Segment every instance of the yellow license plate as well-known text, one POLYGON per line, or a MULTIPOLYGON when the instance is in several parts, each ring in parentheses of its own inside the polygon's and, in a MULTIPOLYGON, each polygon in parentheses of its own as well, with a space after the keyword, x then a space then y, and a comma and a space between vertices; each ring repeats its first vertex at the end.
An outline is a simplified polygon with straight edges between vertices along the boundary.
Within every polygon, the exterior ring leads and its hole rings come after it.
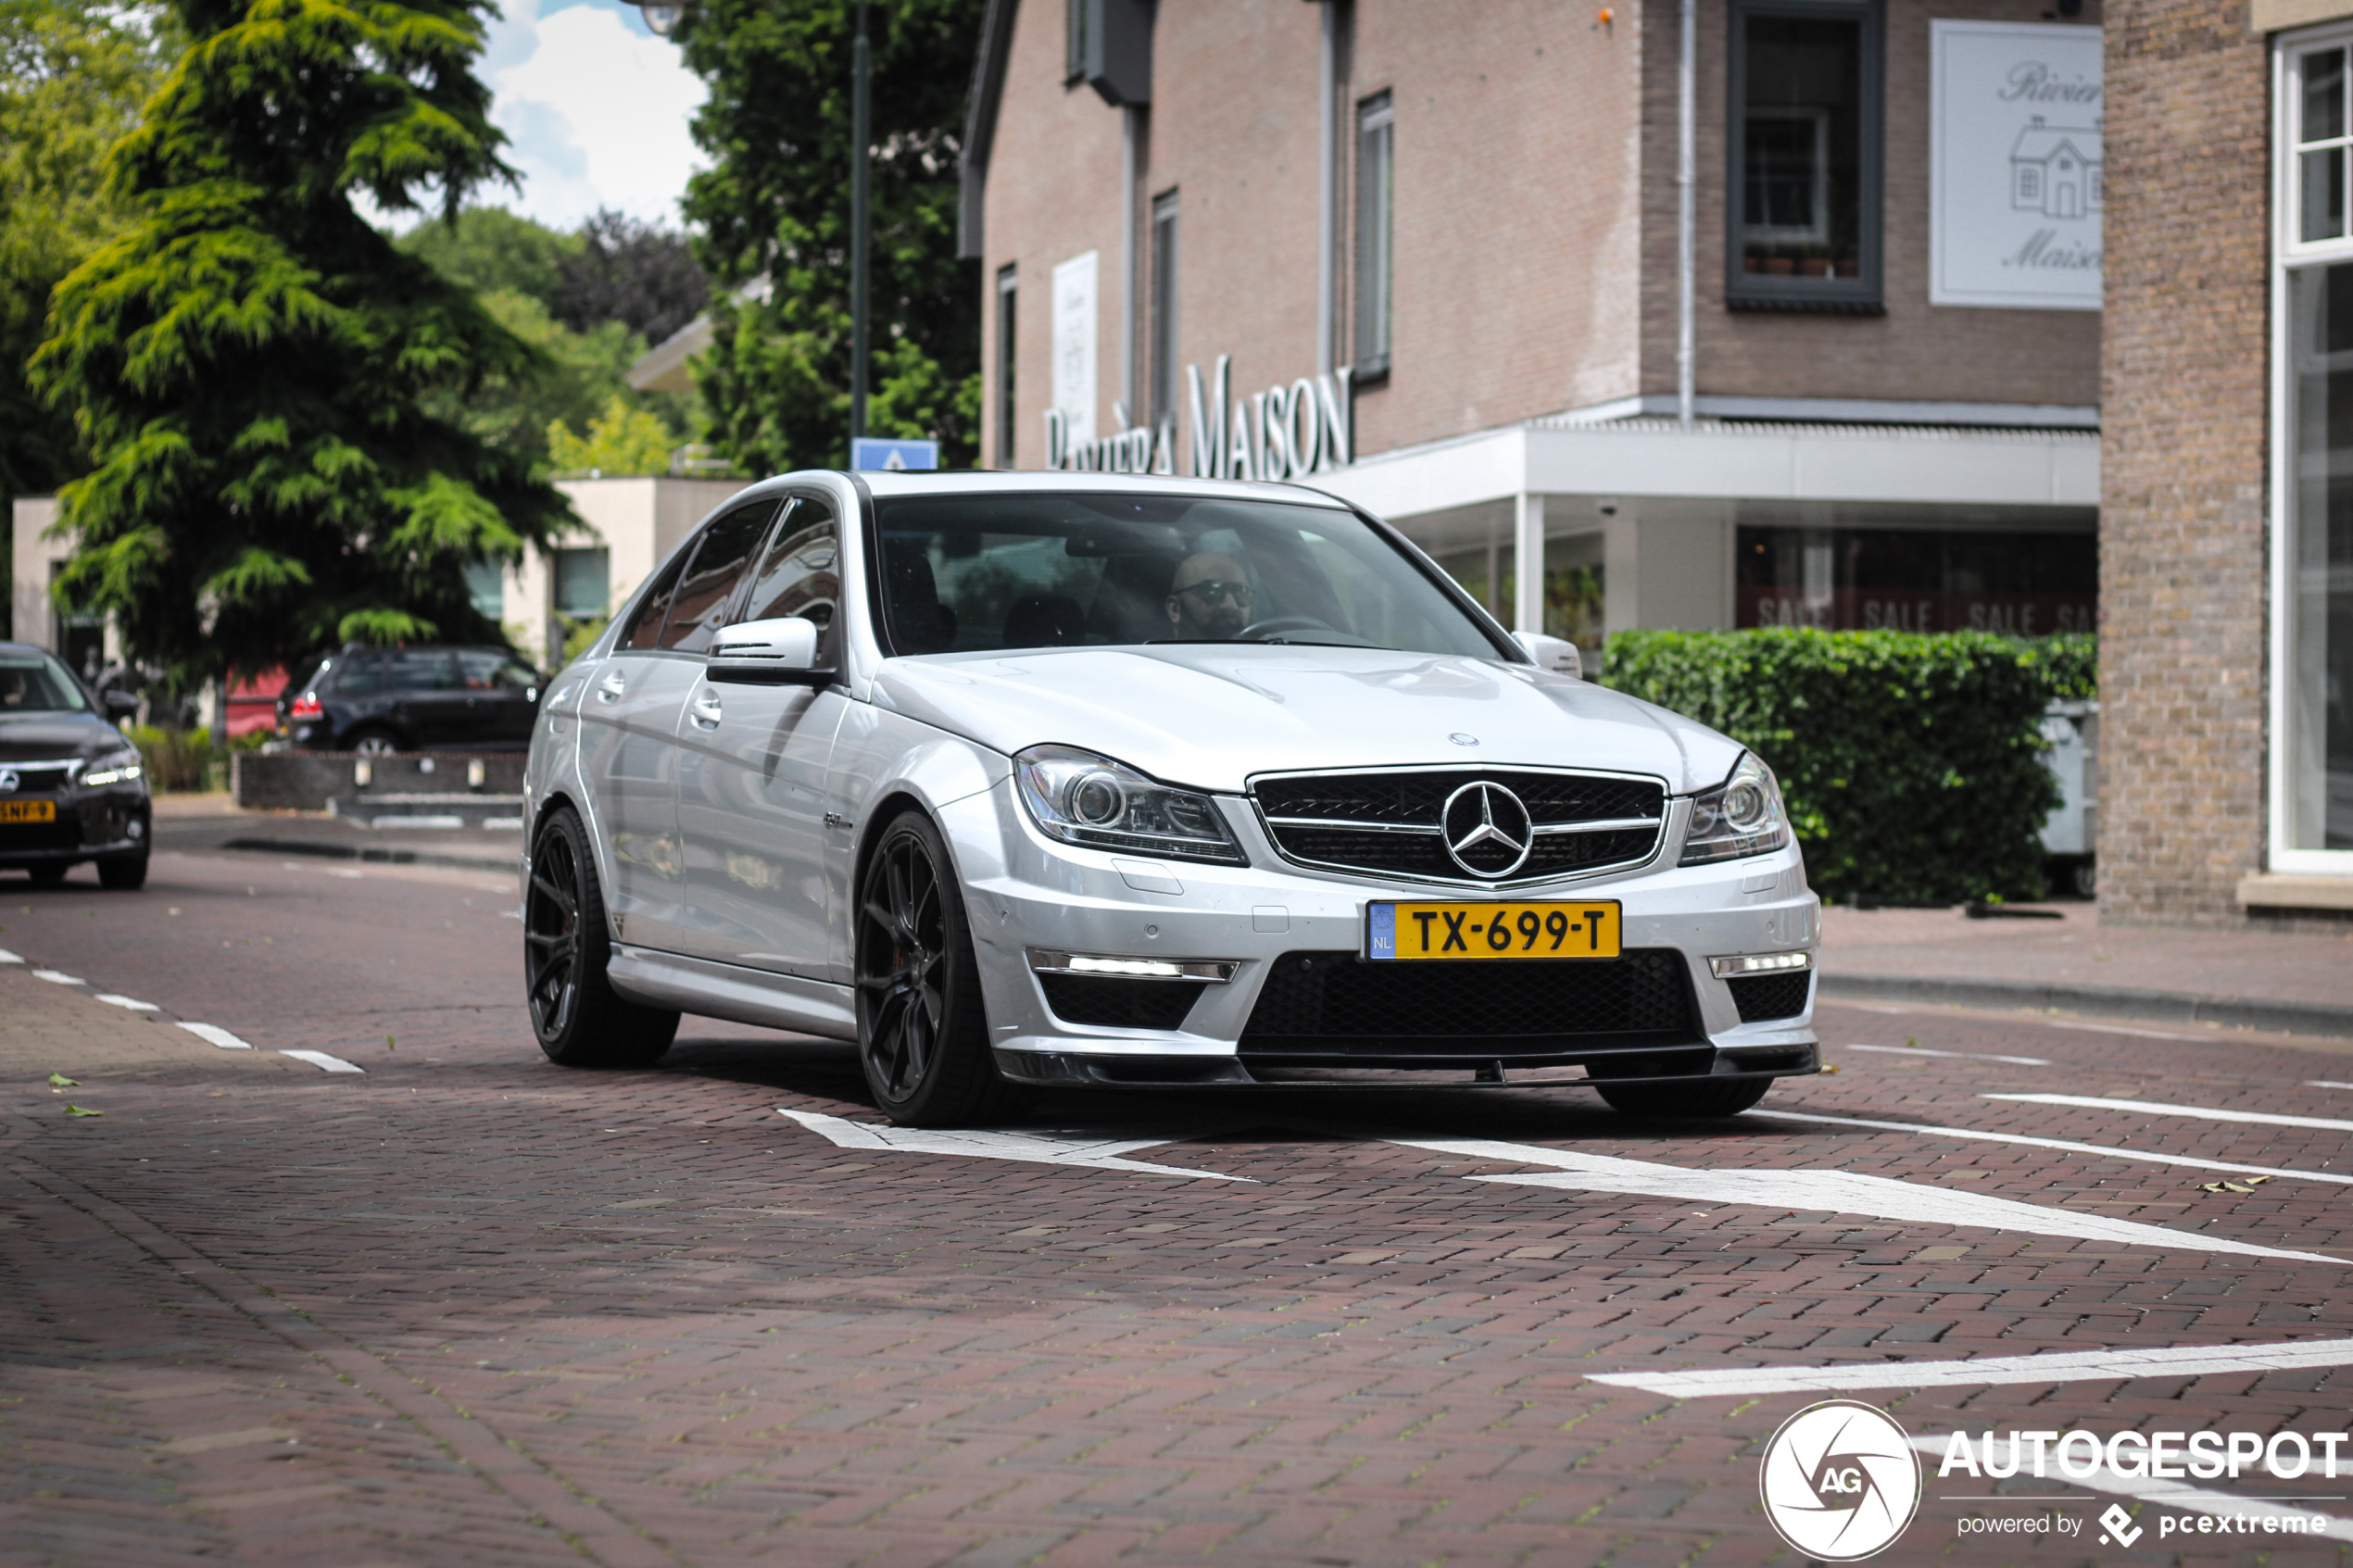
POLYGON ((0 801, 0 824, 39 822, 53 822, 56 819, 56 803, 47 799, 32 800, 0 801))
POLYGON ((1594 900, 1579 902, 1374 902, 1367 907, 1366 957, 1373 960, 1391 960, 1615 959, 1620 955, 1621 909, 1617 901, 1594 900))

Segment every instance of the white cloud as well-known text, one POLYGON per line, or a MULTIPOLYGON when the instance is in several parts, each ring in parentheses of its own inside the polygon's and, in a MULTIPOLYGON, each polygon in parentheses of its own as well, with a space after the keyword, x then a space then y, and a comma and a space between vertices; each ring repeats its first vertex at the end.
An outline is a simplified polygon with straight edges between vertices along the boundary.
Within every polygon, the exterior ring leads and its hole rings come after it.
MULTIPOLYGON (((646 31, 635 6, 596 0, 542 9, 542 0, 508 0, 502 18, 491 24, 481 70, 494 95, 492 119, 511 139, 505 157, 523 177, 522 194, 510 202, 517 210, 557 228, 572 228, 602 206, 675 225, 687 176, 702 163, 691 143, 687 123, 705 97, 704 84, 684 68, 677 48, 646 31)), ((499 202, 503 193, 485 189, 478 199, 499 202)))

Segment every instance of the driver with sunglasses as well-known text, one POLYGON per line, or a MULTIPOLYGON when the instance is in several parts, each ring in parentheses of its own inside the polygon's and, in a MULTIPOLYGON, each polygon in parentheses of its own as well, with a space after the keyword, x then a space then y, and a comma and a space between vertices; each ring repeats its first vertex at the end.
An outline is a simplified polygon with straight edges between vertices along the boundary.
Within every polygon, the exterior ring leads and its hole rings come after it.
POLYGON ((1246 569, 1232 556, 1207 551, 1190 556, 1177 568, 1164 607, 1176 640, 1233 640, 1250 623, 1252 595, 1246 569))

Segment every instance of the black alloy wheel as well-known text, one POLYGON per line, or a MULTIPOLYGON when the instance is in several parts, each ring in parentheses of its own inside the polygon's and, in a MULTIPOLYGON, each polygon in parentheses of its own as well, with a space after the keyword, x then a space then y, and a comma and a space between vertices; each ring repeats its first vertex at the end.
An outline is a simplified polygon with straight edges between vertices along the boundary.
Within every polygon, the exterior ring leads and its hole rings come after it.
POLYGON ((1664 1117, 1714 1118, 1735 1115, 1759 1103, 1773 1081, 1760 1077, 1628 1085, 1597 1084, 1596 1088, 1605 1102, 1621 1113, 1664 1117))
POLYGON ((899 1126, 956 1127, 1005 1118, 1018 1110, 1022 1092, 998 1073, 989 1054, 986 1013, 963 899, 946 847, 935 825, 920 812, 909 811, 887 826, 865 868, 855 921, 855 972, 861 1065, 880 1109, 899 1126))
POLYGON ((392 757, 403 751, 399 738, 387 730, 375 726, 365 726, 346 737, 344 749, 355 754, 371 759, 392 757))
POLYGON ((563 807, 549 817, 534 846, 524 913, 527 1001, 534 1030, 545 1054, 558 1064, 579 1067, 629 1067, 648 1065, 666 1052, 676 1034, 680 1014, 629 1002, 612 990, 607 972, 611 952, 609 922, 585 828, 575 811, 563 807))

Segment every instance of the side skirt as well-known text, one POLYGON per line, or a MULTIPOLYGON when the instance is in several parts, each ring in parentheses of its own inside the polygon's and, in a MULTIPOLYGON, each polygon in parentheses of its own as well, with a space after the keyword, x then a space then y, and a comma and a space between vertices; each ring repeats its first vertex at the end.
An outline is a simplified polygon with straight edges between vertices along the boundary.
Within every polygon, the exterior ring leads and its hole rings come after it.
POLYGON ((697 1015, 844 1040, 858 1037, 853 987, 648 949, 616 945, 607 971, 614 989, 635 1002, 697 1015))

